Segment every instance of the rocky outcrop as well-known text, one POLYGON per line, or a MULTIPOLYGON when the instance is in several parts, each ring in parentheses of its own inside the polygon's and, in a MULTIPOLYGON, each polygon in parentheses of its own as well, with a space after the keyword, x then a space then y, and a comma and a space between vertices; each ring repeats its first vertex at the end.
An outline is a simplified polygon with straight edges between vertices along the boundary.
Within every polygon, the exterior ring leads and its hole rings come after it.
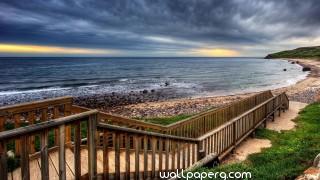
POLYGON ((320 180, 320 154, 318 154, 314 161, 313 166, 304 171, 303 175, 302 175, 295 179, 298 180, 320 180))

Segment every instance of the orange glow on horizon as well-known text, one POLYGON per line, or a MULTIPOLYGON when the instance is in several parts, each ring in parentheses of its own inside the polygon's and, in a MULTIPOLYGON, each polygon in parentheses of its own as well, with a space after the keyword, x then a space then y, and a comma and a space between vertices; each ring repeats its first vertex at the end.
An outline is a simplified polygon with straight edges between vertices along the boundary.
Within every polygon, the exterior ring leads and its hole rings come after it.
POLYGON ((69 47, 51 46, 33 45, 15 44, 0 44, 0 53, 17 53, 36 54, 47 54, 45 53, 52 54, 109 54, 114 52, 110 50, 100 49, 78 48, 69 47))
POLYGON ((230 57, 239 56, 240 54, 239 52, 234 50, 221 48, 214 48, 212 49, 206 48, 202 49, 198 49, 194 50, 194 53, 202 56, 219 57, 230 57))

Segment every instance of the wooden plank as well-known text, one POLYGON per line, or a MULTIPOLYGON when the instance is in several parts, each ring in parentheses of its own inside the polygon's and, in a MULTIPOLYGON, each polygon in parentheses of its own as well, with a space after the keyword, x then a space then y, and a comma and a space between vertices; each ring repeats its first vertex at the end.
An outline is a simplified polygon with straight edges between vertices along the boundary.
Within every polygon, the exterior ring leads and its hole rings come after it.
POLYGON ((163 150, 163 142, 161 137, 159 140, 159 152, 158 150, 159 158, 159 169, 158 167, 159 172, 163 170, 163 152, 162 154, 163 150))
POLYGON ((165 171, 168 172, 169 170, 169 140, 167 137, 165 140, 165 171))
POLYGON ((130 179, 130 137, 127 132, 125 135, 125 164, 126 162, 125 169, 125 179, 128 180, 130 179))
POLYGON ((49 167, 48 150, 48 132, 49 131, 45 130, 41 133, 40 138, 41 149, 40 151, 41 155, 40 153, 41 157, 41 179, 44 180, 48 180, 49 178, 49 167))
POLYGON ((108 135, 106 130, 104 130, 103 133, 103 172, 104 176, 103 174, 105 180, 108 180, 109 178, 109 159, 108 155, 109 157, 108 142, 108 135))
MULTIPOLYGON (((14 126, 15 128, 19 128, 20 127, 20 123, 21 117, 20 119, 20 114, 15 114, 13 118, 14 120, 14 126)), ((15 141, 15 155, 19 156, 20 154, 20 140, 17 138, 15 141)))
POLYGON ((185 143, 182 143, 182 168, 185 169, 186 167, 186 154, 185 143))
POLYGON ((0 149, 3 151, 0 151, 0 180, 6 180, 8 179, 7 164, 7 153, 6 155, 7 150, 6 141, 1 141, 0 144, 0 149))
MULTIPOLYGON (((71 143, 71 126, 66 126, 66 143, 69 144, 71 143)), ((65 104, 64 107, 64 116, 68 116, 71 115, 71 103, 67 103, 69 104, 65 104)))
POLYGON ((152 166, 152 174, 151 172, 152 178, 153 178, 157 177, 155 176, 156 168, 156 146, 157 140, 154 136, 152 139, 152 144, 151 142, 152 146, 152 162, 151 160, 152 166))
POLYGON ((139 170, 139 162, 140 164, 139 155, 140 144, 139 142, 140 138, 139 137, 135 135, 134 137, 135 147, 135 179, 137 180, 141 179, 138 177, 140 177, 139 170))
POLYGON ((196 154, 196 145, 194 144, 192 144, 192 164, 195 163, 196 157, 195 158, 196 154))
POLYGON ((96 178, 97 170, 97 166, 96 161, 97 163, 96 149, 96 145, 95 136, 97 119, 97 115, 95 114, 89 116, 88 125, 88 157, 89 161, 88 165, 89 165, 88 169, 89 179, 92 180, 96 178))
POLYGON ((143 177, 145 179, 147 179, 148 173, 148 156, 147 152, 148 154, 147 149, 148 151, 147 147, 148 149, 148 140, 147 136, 145 136, 143 137, 144 147, 144 164, 143 162, 144 166, 144 170, 143 177))
POLYGON ((21 174, 22 180, 29 180, 30 178, 29 161, 29 140, 28 136, 23 136, 20 138, 21 148, 21 174))
MULTIPOLYGON (((29 143, 30 150, 30 154, 33 154, 35 151, 35 136, 30 136, 29 139, 30 137, 29 141, 30 145, 29 143)), ((28 118, 27 118, 29 122, 29 124, 35 124, 36 117, 35 116, 35 112, 33 111, 29 112, 28 113, 28 118)))
POLYGON ((177 142, 177 169, 180 169, 181 165, 181 159, 180 161, 181 151, 180 146, 180 142, 177 142))
POLYGON ((191 162, 190 160, 191 152, 190 148, 190 144, 187 144, 187 167, 189 167, 191 162))
MULTIPOLYGON (((54 142, 57 147, 59 144, 59 137, 60 139, 59 134, 59 129, 55 129, 54 132, 54 140, 55 138, 54 142)), ((58 106, 54 106, 53 111, 53 119, 56 119, 60 117, 59 108, 58 106)))
POLYGON ((171 170, 174 170, 175 166, 175 148, 176 144, 173 140, 171 143, 172 148, 171 149, 171 170))
POLYGON ((81 176, 81 151, 80 147, 81 143, 81 123, 82 122, 78 121, 76 123, 75 121, 73 128, 74 126, 74 164, 75 164, 74 168, 74 172, 75 178, 76 180, 80 180, 81 176))
POLYGON ((115 135, 115 179, 120 179, 120 134, 116 132, 115 135))
POLYGON ((47 118, 48 114, 46 107, 45 109, 43 109, 41 110, 41 114, 40 121, 45 122, 43 121, 48 121, 48 116, 47 118))
POLYGON ((66 180, 66 168, 65 151, 65 125, 60 125, 59 130, 59 179, 62 180, 66 180))

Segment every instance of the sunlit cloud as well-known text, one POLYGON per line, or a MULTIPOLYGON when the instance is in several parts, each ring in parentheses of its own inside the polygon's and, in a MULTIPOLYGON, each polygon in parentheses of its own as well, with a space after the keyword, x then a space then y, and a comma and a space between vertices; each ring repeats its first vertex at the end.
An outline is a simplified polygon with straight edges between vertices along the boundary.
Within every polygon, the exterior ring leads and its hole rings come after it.
POLYGON ((216 57, 231 57, 240 56, 241 54, 241 53, 235 50, 222 48, 205 48, 201 49, 196 49, 192 51, 193 54, 201 56, 216 57))
POLYGON ((115 54, 116 52, 117 51, 111 50, 101 49, 81 48, 68 47, 52 46, 31 45, 17 44, 0 44, 0 53, 13 53, 34 54, 66 54, 87 55, 102 55, 115 54))

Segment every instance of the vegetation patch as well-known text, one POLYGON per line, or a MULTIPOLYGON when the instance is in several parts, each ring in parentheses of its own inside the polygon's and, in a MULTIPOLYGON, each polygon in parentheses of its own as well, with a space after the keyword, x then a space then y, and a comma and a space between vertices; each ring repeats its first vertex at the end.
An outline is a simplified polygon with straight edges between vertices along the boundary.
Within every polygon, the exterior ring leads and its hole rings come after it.
POLYGON ((165 125, 171 124, 185 119, 191 117, 192 115, 181 114, 179 115, 168 117, 162 117, 146 118, 138 118, 136 119, 142 120, 146 122, 158 124, 165 125))
POLYGON ((263 129, 258 130, 257 135, 258 138, 270 139, 273 147, 265 149, 260 153, 250 155, 246 161, 239 163, 224 165, 214 168, 200 168, 195 171, 202 172, 252 172, 252 179, 271 180, 276 180, 293 179, 303 173, 303 171, 312 165, 313 160, 320 151, 320 103, 316 103, 306 107, 302 112, 301 110, 299 117, 295 120, 297 124, 296 130, 284 131, 280 133, 271 130, 263 129))

